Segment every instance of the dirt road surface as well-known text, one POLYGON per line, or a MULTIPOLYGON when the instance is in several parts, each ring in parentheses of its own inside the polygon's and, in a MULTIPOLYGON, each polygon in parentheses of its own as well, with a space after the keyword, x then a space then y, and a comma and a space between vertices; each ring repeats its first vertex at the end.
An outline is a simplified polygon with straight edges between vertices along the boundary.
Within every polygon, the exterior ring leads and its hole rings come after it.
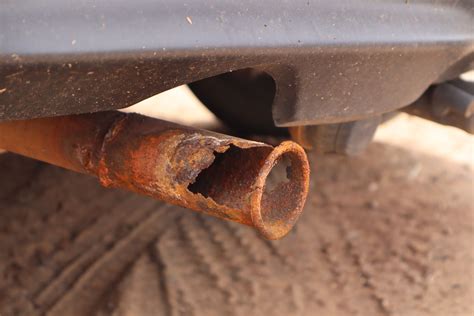
POLYGON ((376 142, 360 157, 311 156, 312 170, 311 193, 301 219, 292 233, 280 241, 264 241, 250 228, 218 220, 122 191, 102 188, 95 179, 7 153, 0 156, 0 315, 194 315, 329 315, 469 316, 474 314, 474 257, 473 146, 472 137, 452 129, 401 116, 380 129, 376 142))

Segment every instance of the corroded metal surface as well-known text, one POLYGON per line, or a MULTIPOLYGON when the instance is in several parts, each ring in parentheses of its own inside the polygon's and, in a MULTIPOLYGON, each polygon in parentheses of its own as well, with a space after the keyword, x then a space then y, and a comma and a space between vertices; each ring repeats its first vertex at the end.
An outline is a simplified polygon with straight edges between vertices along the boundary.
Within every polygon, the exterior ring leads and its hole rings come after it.
POLYGON ((135 114, 127 114, 116 112, 99 113, 0 123, 0 148, 41 160, 80 172, 96 175, 103 186, 121 188, 218 217, 255 227, 267 239, 277 239, 286 235, 293 226, 301 213, 307 195, 309 182, 309 166, 304 150, 294 142, 284 142, 275 148, 263 143, 245 140, 208 131, 191 128, 135 114), (283 159, 287 165, 283 177, 276 183, 267 183, 267 177, 283 159))

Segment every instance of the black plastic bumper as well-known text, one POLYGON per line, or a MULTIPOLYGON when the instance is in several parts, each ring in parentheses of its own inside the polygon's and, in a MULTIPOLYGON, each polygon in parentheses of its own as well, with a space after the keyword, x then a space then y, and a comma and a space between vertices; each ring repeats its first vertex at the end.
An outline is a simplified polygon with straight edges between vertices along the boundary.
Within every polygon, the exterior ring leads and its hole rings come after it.
POLYGON ((273 106, 273 115, 276 125, 284 126, 348 121, 390 111, 412 103, 432 84, 453 78, 474 66, 474 12, 472 0, 456 1, 370 1, 358 0, 314 1, 228 0, 224 1, 126 0, 109 1, 103 0, 29 0, 25 1, 7 1, 0 5, 0 120, 20 119, 123 108, 172 87, 243 68, 257 68, 270 74, 275 81, 277 90, 273 106))

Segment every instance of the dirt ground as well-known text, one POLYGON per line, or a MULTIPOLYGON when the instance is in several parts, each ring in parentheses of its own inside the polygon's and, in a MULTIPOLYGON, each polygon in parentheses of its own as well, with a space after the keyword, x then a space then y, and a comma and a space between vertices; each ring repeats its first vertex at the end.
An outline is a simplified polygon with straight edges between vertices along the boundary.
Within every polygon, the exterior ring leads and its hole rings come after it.
POLYGON ((211 218, 127 192, 102 188, 95 179, 8 153, 0 156, 0 315, 197 315, 364 315, 437 316, 474 315, 474 183, 473 138, 461 132, 401 115, 380 129, 375 142, 359 157, 311 156, 312 172, 311 192, 303 215, 293 232, 280 241, 264 241, 250 228, 211 218))

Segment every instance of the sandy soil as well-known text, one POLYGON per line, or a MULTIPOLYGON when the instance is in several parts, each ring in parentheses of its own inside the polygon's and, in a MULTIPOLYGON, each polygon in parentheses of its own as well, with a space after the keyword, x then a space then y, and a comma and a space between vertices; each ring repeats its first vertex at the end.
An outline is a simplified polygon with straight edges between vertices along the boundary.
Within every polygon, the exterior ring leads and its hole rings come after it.
POLYGON ((380 129, 375 141, 362 156, 348 158, 332 156, 318 157, 311 154, 312 172, 311 193, 302 218, 292 233, 282 240, 273 242, 263 240, 250 228, 210 218, 129 193, 100 187, 95 179, 11 154, 0 154, 0 315, 221 315, 364 315, 437 316, 474 315, 474 263, 473 138, 462 132, 402 115, 380 129))

